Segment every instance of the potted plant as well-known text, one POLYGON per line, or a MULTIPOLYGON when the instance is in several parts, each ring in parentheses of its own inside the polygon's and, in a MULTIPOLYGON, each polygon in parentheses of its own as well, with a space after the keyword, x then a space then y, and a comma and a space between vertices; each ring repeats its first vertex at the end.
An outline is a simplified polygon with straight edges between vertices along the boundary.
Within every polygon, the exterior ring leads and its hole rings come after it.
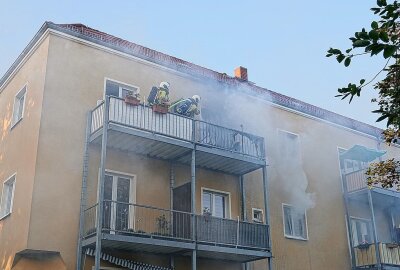
POLYGON ((169 236, 169 223, 165 215, 166 214, 163 214, 156 218, 157 229, 157 233, 155 233, 153 234, 164 236, 169 236))
POLYGON ((210 221, 211 219, 212 214, 211 213, 210 209, 208 207, 204 207, 203 210, 203 214, 205 221, 210 221))
POLYGON ((386 246, 387 248, 391 249, 399 247, 399 244, 397 243, 387 243, 386 246))
POLYGON ((132 92, 134 91, 129 91, 129 94, 126 95, 124 101, 125 99, 125 103, 135 106, 138 106, 140 103, 140 95, 137 93, 132 92))

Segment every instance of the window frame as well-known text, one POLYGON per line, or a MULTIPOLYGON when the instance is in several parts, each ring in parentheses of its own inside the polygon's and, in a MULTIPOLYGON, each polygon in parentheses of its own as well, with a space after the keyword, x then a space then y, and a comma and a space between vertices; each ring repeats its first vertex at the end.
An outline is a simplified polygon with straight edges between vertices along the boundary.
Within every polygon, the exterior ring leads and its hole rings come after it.
POLYGON ((260 223, 265 224, 264 219, 264 210, 259 208, 252 208, 252 221, 256 223, 260 223), (258 220, 254 218, 254 213, 257 211, 261 213, 261 215, 262 219, 260 220, 258 220))
MULTIPOLYGON (((373 227, 372 220, 367 218, 352 216, 350 216, 350 228, 353 239, 351 239, 350 245, 353 244, 353 248, 356 247, 363 243, 358 243, 358 238, 357 241, 357 245, 354 242, 353 226, 353 222, 357 221, 361 221, 367 223, 367 229, 370 234, 371 242, 367 244, 374 244, 375 240, 374 242, 373 227)), ((357 233, 358 235, 358 232, 357 233)))
POLYGON ((14 97, 14 101, 13 108, 12 112, 11 125, 10 129, 13 129, 17 124, 21 122, 24 117, 25 110, 26 100, 28 89, 27 84, 25 84, 17 93, 14 97), (15 120, 16 108, 17 99, 19 101, 23 96, 24 98, 22 108, 21 116, 19 119, 15 120), (24 91, 23 95, 21 95, 21 91, 22 92, 24 91))
POLYGON ((11 215, 14 202, 15 190, 17 177, 17 173, 14 173, 4 181, 3 180, 3 185, 1 194, 0 205, 0 214, 1 214, 3 210, 2 208, 3 204, 4 194, 3 195, 5 185, 10 181, 13 181, 13 185, 11 193, 11 201, 10 208, 8 212, 0 216, 0 220, 2 220, 11 215))
MULTIPOLYGON (((304 221, 305 227, 305 238, 293 235, 290 235, 286 233, 285 218, 285 216, 284 207, 295 208, 295 206, 291 204, 283 203, 282 204, 282 217, 283 225, 284 237, 286 238, 298 240, 307 241, 309 240, 308 224, 307 217, 307 212, 305 208, 304 211, 304 215, 305 223, 304 221)), ((292 220, 293 222, 293 218, 291 215, 292 220)))
MULTIPOLYGON (((222 218, 225 219, 231 219, 231 194, 230 192, 213 189, 209 188, 201 187, 201 214, 203 214, 203 196, 204 192, 208 192, 208 193, 220 195, 224 195, 225 197, 228 201, 227 204, 225 201, 225 213, 226 213, 225 217, 222 218)), ((212 215, 213 217, 220 218, 213 215, 212 215)), ((214 207, 214 202, 213 204, 213 209, 214 207)))
POLYGON ((119 86, 118 98, 123 98, 122 95, 122 90, 123 86, 127 86, 128 87, 137 89, 135 93, 140 93, 140 87, 135 85, 130 84, 120 81, 110 78, 106 77, 104 79, 104 87, 103 96, 103 100, 105 99, 106 93, 107 81, 109 81, 113 83, 118 84, 119 86))

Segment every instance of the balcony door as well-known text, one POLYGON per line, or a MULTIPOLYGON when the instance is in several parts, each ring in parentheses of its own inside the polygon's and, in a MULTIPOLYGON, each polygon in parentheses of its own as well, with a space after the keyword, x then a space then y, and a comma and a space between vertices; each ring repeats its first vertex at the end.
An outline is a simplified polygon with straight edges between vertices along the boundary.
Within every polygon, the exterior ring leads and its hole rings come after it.
POLYGON ((108 229, 112 232, 125 231, 129 229, 133 229, 133 218, 134 206, 131 204, 135 203, 135 180, 133 176, 131 176, 106 172, 104 186, 104 201, 105 199, 104 213, 103 228, 108 229))
POLYGON ((359 218, 351 217, 351 225, 353 240, 353 246, 357 246, 361 244, 369 244, 373 243, 372 226, 371 221, 368 219, 359 218))

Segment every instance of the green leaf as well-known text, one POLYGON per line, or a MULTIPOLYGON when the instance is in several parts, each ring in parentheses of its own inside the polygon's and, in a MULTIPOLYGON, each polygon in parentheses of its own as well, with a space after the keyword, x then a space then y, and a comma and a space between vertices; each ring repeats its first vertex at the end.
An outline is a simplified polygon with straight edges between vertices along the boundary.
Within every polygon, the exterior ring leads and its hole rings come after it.
POLYGON ((346 53, 350 53, 352 50, 352 48, 350 48, 346 50, 346 53))
POLYGON ((336 57, 336 58, 339 63, 341 63, 345 58, 346 57, 342 54, 341 54, 336 57))
POLYGON ((371 28, 373 29, 377 29, 379 27, 377 22, 375 21, 374 20, 371 24, 371 28))
POLYGON ((369 39, 369 36, 367 32, 366 33, 364 28, 362 32, 361 33, 360 31, 358 36, 361 38, 366 40, 369 39))
POLYGON ((389 57, 393 56, 393 55, 396 51, 397 50, 397 46, 391 45, 389 45, 385 47, 383 54, 385 59, 389 58, 389 57))
POLYGON ((374 40, 378 40, 379 38, 379 33, 377 31, 373 30, 372 29, 369 33, 369 37, 374 40))
POLYGON ((361 79, 360 81, 360 85, 363 85, 365 83, 365 79, 361 79))
POLYGON ((386 42, 390 42, 389 41, 388 33, 383 31, 381 33, 380 31, 379 37, 382 41, 386 42))
POLYGON ((368 40, 355 40, 357 41, 353 42, 353 47, 365 47, 369 45, 370 43, 370 41, 368 40))
POLYGON ((347 57, 344 62, 344 64, 347 68, 350 64, 351 62, 351 57, 347 57))
POLYGON ((371 56, 379 54, 385 47, 385 45, 381 44, 377 44, 371 48, 371 56))
POLYGON ((383 115, 379 117, 376 121, 377 122, 379 122, 387 118, 389 116, 387 115, 383 115))
POLYGON ((334 54, 330 53, 329 53, 325 56, 328 57, 330 57, 334 54))

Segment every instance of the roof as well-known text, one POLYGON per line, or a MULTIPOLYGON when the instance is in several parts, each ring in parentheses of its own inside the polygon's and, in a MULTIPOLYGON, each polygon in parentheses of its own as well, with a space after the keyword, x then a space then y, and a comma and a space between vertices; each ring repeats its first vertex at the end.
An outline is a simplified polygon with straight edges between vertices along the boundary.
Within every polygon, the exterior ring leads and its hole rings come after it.
POLYGON ((212 80, 248 90, 247 93, 264 99, 280 106, 321 119, 377 138, 381 136, 382 130, 376 127, 338 114, 285 95, 270 90, 256 85, 254 83, 242 80, 192 63, 128 41, 89 27, 79 23, 75 24, 57 24, 50 22, 46 22, 10 68, 0 80, 0 92, 3 85, 25 56, 47 29, 51 29, 92 42, 96 43, 145 60, 188 74, 206 79, 212 80))

